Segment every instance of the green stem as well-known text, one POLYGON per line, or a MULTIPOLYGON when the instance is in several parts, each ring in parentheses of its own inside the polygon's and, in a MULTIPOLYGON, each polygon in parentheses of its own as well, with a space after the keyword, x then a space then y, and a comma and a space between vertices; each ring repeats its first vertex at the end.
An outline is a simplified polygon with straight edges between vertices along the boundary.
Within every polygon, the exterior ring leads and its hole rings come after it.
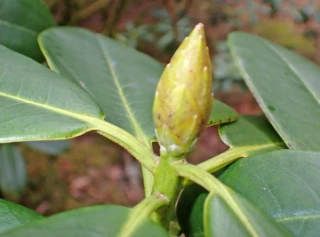
POLYGON ((151 194, 154 181, 153 175, 155 171, 156 167, 156 162, 159 158, 153 153, 152 149, 151 144, 148 139, 144 139, 144 137, 141 137, 140 140, 133 136, 129 133, 122 129, 109 123, 103 121, 98 123, 94 122, 94 126, 98 127, 100 131, 98 131, 100 134, 115 142, 123 147, 137 159, 141 163, 142 167, 143 181, 144 185, 145 197, 147 197, 151 194))
MULTIPOLYGON (((155 173, 150 172, 148 169, 143 166, 141 166, 142 171, 143 183, 144 187, 145 197, 147 197, 151 195, 154 182, 154 178, 153 174, 155 173)), ((152 145, 152 144, 149 139, 144 136, 142 137, 143 136, 137 138, 142 141, 142 143, 146 146, 151 150, 153 150, 152 145)), ((154 157, 156 163, 158 163, 159 157, 154 157)))
POLYGON ((192 181, 198 184, 210 192, 215 195, 219 195, 224 200, 246 228, 247 228, 248 232, 252 234, 252 236, 259 236, 257 232, 252 225, 247 223, 251 223, 247 216, 244 213, 241 206, 232 194, 233 191, 222 183, 216 178, 212 175, 204 170, 194 165, 183 163, 185 164, 175 164, 174 167, 176 171, 179 175, 192 181))
POLYGON ((110 123, 97 119, 90 119, 90 123, 92 124, 92 127, 98 129, 98 133, 113 141, 121 146, 134 156, 140 163, 152 173, 154 173, 156 168, 156 162, 157 156, 153 153, 154 152, 132 135, 124 130, 110 123))
POLYGON ((168 204, 168 200, 162 195, 158 195, 152 195, 148 197, 142 201, 138 204, 131 210, 130 215, 125 225, 122 229, 122 232, 117 236, 120 237, 124 237, 131 236, 136 227, 153 213, 159 208, 168 204))
POLYGON ((165 207, 158 209, 158 210, 153 217, 155 221, 162 225, 165 229, 169 229, 170 223, 174 217, 175 204, 182 186, 181 179, 175 171, 174 166, 173 168, 173 163, 177 162, 177 158, 168 156, 169 157, 160 157, 160 162, 155 173, 153 190, 152 191, 153 195, 162 194, 166 196, 169 201, 169 205, 165 207))
POLYGON ((199 164, 198 165, 201 169, 205 170, 210 173, 212 173, 219 170, 224 167, 230 164, 240 158, 246 157, 255 153, 255 152, 265 150, 263 151, 281 149, 285 148, 283 143, 271 143, 269 144, 258 145, 252 146, 247 146, 231 148, 228 150, 210 159, 199 164))
POLYGON ((143 166, 141 167, 142 171, 143 183, 144 187, 145 197, 147 197, 151 195, 154 182, 154 178, 153 173, 148 170, 148 169, 143 166))
POLYGON ((214 176, 197 166, 189 164, 185 162, 186 163, 178 163, 174 165, 175 172, 179 174, 178 175, 196 183, 204 188, 209 191, 216 192, 216 190, 219 190, 222 183, 215 179, 214 176))
POLYGON ((205 170, 210 173, 217 171, 233 162, 238 159, 244 156, 244 154, 245 154, 243 149, 231 148, 230 149, 222 153, 199 164, 198 165, 201 169, 205 170))

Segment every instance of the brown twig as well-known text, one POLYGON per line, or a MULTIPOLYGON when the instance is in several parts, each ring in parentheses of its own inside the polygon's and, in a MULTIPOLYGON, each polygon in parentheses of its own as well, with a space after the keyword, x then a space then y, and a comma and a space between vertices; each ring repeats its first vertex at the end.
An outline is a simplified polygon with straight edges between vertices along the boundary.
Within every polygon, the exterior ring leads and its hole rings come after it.
POLYGON ((98 0, 96 1, 87 7, 83 9, 80 10, 74 14, 71 20, 71 23, 74 24, 80 21, 89 17, 98 11, 99 11, 105 8, 110 4, 110 0, 98 0))
POLYGON ((59 2, 61 0, 47 0, 46 3, 49 9, 54 9, 59 2))
POLYGON ((175 46, 178 46, 179 42, 179 32, 177 22, 178 24, 178 20, 176 12, 176 7, 173 1, 171 0, 163 0, 163 4, 164 4, 169 14, 172 24, 173 30, 175 41, 175 46))
POLYGON ((61 21, 60 20, 59 25, 68 25, 70 23, 73 12, 73 4, 72 0, 65 0, 64 3, 65 7, 63 13, 61 21))
POLYGON ((193 3, 193 0, 186 0, 184 6, 184 8, 181 12, 180 18, 183 18, 189 11, 193 3))
POLYGON ((115 26, 116 26, 121 14, 125 8, 127 4, 127 1, 125 0, 116 0, 111 10, 110 12, 109 10, 110 16, 109 14, 108 19, 106 22, 102 31, 102 33, 107 34, 105 35, 113 36, 115 30, 115 26))

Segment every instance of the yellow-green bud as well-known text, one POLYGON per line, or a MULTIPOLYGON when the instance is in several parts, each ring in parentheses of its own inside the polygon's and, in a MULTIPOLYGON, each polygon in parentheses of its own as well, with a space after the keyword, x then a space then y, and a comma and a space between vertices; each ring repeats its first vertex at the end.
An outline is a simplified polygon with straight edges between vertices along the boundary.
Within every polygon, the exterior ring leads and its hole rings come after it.
POLYGON ((156 134, 160 147, 161 156, 171 155, 169 156, 179 157, 189 153, 193 148, 198 138, 206 126, 211 110, 211 106, 213 101, 212 90, 212 75, 211 62, 205 38, 204 27, 200 22, 194 29, 186 39, 182 43, 175 53, 170 62, 166 67, 157 86, 153 108, 153 118, 156 130, 156 134))

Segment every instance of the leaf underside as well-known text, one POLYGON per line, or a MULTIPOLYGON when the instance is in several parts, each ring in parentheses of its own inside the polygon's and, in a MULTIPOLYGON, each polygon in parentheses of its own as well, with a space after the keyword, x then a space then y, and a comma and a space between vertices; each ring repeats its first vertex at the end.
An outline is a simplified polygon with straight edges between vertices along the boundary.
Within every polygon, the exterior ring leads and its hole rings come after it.
POLYGON ((7 193, 16 193, 20 191, 25 187, 27 176, 26 165, 23 157, 16 145, 12 144, 4 144, 0 146, 0 188, 2 192, 7 193))

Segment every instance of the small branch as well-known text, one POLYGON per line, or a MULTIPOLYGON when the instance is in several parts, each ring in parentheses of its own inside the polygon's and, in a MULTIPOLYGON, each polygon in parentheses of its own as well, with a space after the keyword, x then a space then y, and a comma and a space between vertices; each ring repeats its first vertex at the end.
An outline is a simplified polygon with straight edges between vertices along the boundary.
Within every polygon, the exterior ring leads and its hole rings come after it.
POLYGON ((117 0, 119 1, 115 1, 115 5, 111 11, 107 21, 102 32, 103 33, 110 36, 113 36, 115 27, 121 15, 127 4, 127 1, 125 0, 117 0))
POLYGON ((197 165, 202 169, 205 170, 210 173, 212 173, 219 170, 224 167, 241 158, 246 157, 255 153, 258 151, 263 151, 280 149, 284 149, 285 147, 283 143, 279 143, 274 143, 259 145, 251 146, 247 146, 231 148, 228 150, 197 165))
POLYGON ((220 181, 217 178, 198 167, 194 165, 183 163, 185 164, 175 164, 175 169, 178 174, 183 177, 191 180, 206 189, 212 194, 209 195, 217 195, 221 197, 225 201, 229 207, 247 229, 249 233, 253 236, 259 236, 257 231, 252 225, 247 225, 250 221, 247 216, 242 209, 243 207, 239 201, 239 194, 234 193, 234 191, 227 187, 220 181))
POLYGON ((160 193, 166 196, 170 202, 168 206, 158 209, 153 218, 156 222, 162 225, 165 229, 169 229, 170 223, 174 217, 174 212, 178 196, 181 190, 182 184, 182 180, 179 176, 175 171, 173 164, 177 162, 175 157, 168 156, 166 157, 160 157, 160 162, 158 166, 154 175, 154 184, 152 192, 154 196, 160 193))
POLYGON ((177 23, 178 25, 178 20, 176 12, 176 7, 173 1, 171 0, 163 0, 164 5, 165 5, 170 17, 172 24, 175 40, 176 47, 179 43, 179 31, 177 23))
POLYGON ((187 14, 191 7, 193 3, 193 0, 186 0, 184 8, 182 11, 181 15, 179 16, 182 18, 187 14))
POLYGON ((126 131, 112 124, 99 119, 86 118, 82 121, 89 122, 94 129, 98 130, 97 132, 103 136, 120 145, 136 158, 140 163, 152 173, 154 173, 157 166, 156 161, 157 157, 149 147, 132 135, 126 131))
POLYGON ((186 163, 177 163, 173 165, 175 169, 175 170, 178 174, 180 176, 196 183, 204 188, 210 192, 218 193, 220 189, 224 189, 224 185, 219 181, 212 175, 204 170, 194 165, 193 165, 186 163))
POLYGON ((138 204, 131 210, 129 218, 126 223, 124 227, 122 227, 122 232, 117 236, 122 237, 128 237, 132 234, 134 229, 143 221, 147 218, 158 209, 163 206, 168 205, 169 201, 166 197, 160 194, 158 195, 152 195, 142 201, 138 204))
POLYGON ((107 7, 110 3, 110 0, 98 0, 96 1, 87 7, 75 13, 71 20, 71 23, 74 24, 77 22, 87 18, 92 15, 98 11, 103 9, 107 7))
POLYGON ((161 194, 156 194, 158 195, 151 195, 142 201, 133 208, 133 212, 137 214, 140 218, 140 215, 142 218, 147 217, 148 217, 157 210, 161 207, 169 204, 169 201, 167 197, 161 194))
POLYGON ((49 9, 51 9, 51 10, 55 8, 56 6, 60 1, 61 0, 47 0, 46 3, 49 9))
POLYGON ((70 23, 72 14, 73 14, 73 6, 74 8, 72 0, 64 0, 64 10, 62 15, 62 19, 60 20, 59 25, 68 25, 70 23))
POLYGON ((204 170, 205 170, 210 173, 217 171, 233 162, 238 159, 244 156, 245 156, 245 152, 243 149, 231 148, 230 149, 222 153, 203 162, 197 165, 199 167, 204 170))

